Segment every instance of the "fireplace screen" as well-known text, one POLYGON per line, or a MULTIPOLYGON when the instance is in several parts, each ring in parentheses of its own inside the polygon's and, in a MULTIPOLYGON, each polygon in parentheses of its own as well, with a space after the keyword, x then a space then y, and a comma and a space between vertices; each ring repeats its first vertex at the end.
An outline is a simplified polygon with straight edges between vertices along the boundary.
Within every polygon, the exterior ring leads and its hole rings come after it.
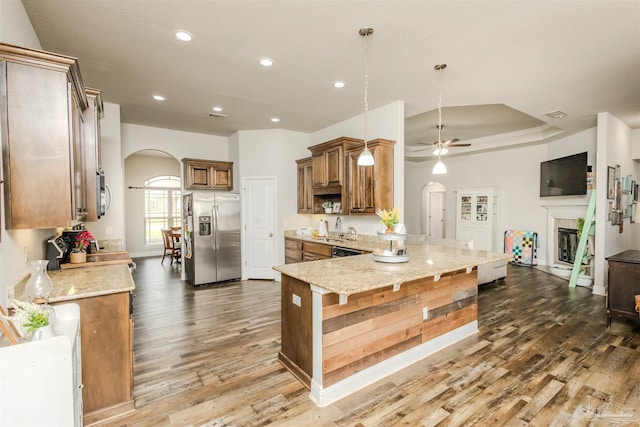
POLYGON ((558 261, 569 263, 573 263, 574 262, 578 244, 577 229, 563 228, 558 228, 558 239, 557 237, 558 246, 557 251, 558 261))

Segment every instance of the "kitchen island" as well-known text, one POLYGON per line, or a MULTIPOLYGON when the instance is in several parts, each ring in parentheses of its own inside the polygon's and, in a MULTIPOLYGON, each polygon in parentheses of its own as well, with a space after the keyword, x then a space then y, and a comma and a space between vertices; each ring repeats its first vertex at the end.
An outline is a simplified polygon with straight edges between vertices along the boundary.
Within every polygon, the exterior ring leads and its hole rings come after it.
POLYGON ((419 244, 407 246, 410 261, 402 263, 377 263, 371 254, 276 266, 275 270, 282 273, 282 342, 278 360, 311 390, 310 397, 319 406, 325 406, 477 332, 477 266, 507 258, 507 255, 461 248, 419 244))
MULTIPOLYGON (((81 358, 82 374, 83 424, 87 426, 135 410, 132 394, 133 382, 133 322, 131 316, 132 296, 135 286, 128 264, 110 265, 97 265, 88 261, 82 265, 86 267, 48 271, 53 283, 48 302, 53 305, 72 302, 78 304, 80 311, 81 358)), ((14 290, 16 299, 21 299, 28 276, 16 285, 14 290)))

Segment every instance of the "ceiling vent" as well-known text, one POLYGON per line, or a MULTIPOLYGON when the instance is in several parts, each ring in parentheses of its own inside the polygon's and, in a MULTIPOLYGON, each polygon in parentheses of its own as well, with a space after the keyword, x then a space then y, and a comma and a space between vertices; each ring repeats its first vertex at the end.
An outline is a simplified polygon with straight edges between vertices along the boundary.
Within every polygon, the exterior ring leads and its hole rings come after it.
POLYGON ((550 111, 545 113, 547 116, 558 119, 558 118, 562 118, 567 116, 567 114, 559 110, 553 110, 555 111, 550 111))
POLYGON ((229 116, 228 115, 219 113, 211 112, 209 112, 208 115, 208 117, 213 118, 221 119, 225 119, 229 116))

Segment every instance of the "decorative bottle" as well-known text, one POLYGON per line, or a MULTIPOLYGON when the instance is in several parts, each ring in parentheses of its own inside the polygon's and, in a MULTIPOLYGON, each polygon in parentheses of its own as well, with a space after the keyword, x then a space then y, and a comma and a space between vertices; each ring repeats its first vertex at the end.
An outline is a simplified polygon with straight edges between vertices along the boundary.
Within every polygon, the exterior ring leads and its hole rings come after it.
POLYGON ((30 302, 41 303, 46 302, 52 289, 53 285, 51 278, 47 274, 46 268, 48 264, 49 260, 36 260, 30 262, 29 267, 31 271, 31 275, 26 284, 23 298, 30 302))

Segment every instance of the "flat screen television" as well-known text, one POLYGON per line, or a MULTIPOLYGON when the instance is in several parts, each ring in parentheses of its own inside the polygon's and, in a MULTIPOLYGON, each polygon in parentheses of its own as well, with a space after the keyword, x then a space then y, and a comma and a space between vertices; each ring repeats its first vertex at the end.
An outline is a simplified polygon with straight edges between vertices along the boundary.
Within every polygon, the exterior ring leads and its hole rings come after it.
POLYGON ((540 197, 583 195, 587 195, 587 152, 577 154, 568 156, 547 161, 541 162, 540 173, 540 197))

